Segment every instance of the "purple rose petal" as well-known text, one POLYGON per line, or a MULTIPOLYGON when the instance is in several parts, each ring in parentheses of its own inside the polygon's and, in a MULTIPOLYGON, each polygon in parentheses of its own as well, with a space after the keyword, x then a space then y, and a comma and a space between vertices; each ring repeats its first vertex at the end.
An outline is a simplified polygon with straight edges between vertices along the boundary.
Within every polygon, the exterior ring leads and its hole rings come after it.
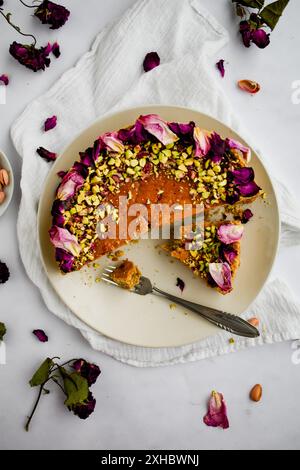
POLYGON ((269 34, 268 34, 262 29, 256 29, 258 30, 254 30, 251 35, 252 42, 258 47, 262 49, 263 49, 269 45, 270 41, 269 34))
POLYGON ((157 52, 151 52, 146 55, 144 60, 143 63, 143 67, 145 72, 148 72, 153 69, 160 65, 160 58, 157 52))
POLYGON ((251 197, 256 195, 261 189, 254 181, 253 181, 243 185, 238 185, 237 188, 242 196, 245 197, 251 197))
POLYGON ((176 286, 180 288, 179 289, 181 290, 182 293, 185 287, 185 283, 181 278, 177 277, 177 279, 176 286))
POLYGON ((9 83, 9 78, 6 74, 2 74, 0 77, 0 82, 2 82, 6 87, 9 83))
POLYGON ((230 265, 226 262, 220 263, 209 263, 209 273, 214 281, 218 286, 224 293, 230 292, 232 288, 231 279, 231 272, 230 265))
POLYGON ((56 127, 57 123, 57 116, 53 115, 52 117, 47 118, 44 124, 44 128, 45 132, 46 132, 56 127))
POLYGON ((55 57, 58 58, 60 57, 61 53, 59 44, 56 41, 52 46, 52 52, 55 57))
POLYGON ((33 331, 33 334, 37 337, 40 342, 46 342, 48 341, 48 337, 43 330, 39 329, 37 329, 33 331))
POLYGON ((241 220, 243 224, 246 224, 253 216, 253 214, 251 210, 249 209, 247 209, 243 211, 242 218, 241 220))
POLYGON ((55 226, 51 226, 53 227, 49 230, 50 240, 52 244, 53 244, 55 248, 59 248, 66 251, 76 257, 80 255, 81 247, 76 237, 67 230, 67 229, 55 226))
POLYGON ((66 273, 71 272, 73 268, 74 262, 74 256, 66 251, 60 248, 56 248, 55 253, 55 258, 56 260, 59 264, 61 270, 66 273))
POLYGON ((236 259, 237 253, 235 249, 230 245, 222 244, 220 250, 220 254, 224 261, 226 261, 231 265, 234 261, 236 259))
POLYGON ((208 410, 207 414, 203 418, 204 423, 208 426, 215 427, 220 427, 224 429, 229 428, 229 423, 227 415, 227 410, 225 402, 222 394, 217 392, 213 391, 210 398, 208 406, 208 410))
POLYGON ((243 236, 244 228, 241 224, 234 224, 228 223, 230 224, 222 224, 218 229, 217 234, 220 241, 225 244, 230 244, 240 240, 243 236))
POLYGON ((254 180, 254 172, 253 168, 249 167, 243 167, 235 170, 231 171, 228 172, 228 176, 232 179, 235 184, 246 184, 254 180))
POLYGON ((36 151, 40 157, 41 157, 47 161, 49 162, 52 161, 56 160, 57 156, 57 154, 53 152, 51 152, 43 147, 39 147, 36 151))
POLYGON ((216 66, 218 69, 220 73, 222 78, 225 76, 225 72, 224 61, 225 60, 221 59, 216 63, 216 66))

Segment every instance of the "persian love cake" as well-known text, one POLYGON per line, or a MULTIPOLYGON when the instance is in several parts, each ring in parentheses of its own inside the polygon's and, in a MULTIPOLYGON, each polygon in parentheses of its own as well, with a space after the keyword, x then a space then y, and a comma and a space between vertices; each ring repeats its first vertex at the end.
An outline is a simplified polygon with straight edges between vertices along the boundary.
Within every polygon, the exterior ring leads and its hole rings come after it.
MULTIPOLYGON (((63 178, 57 189, 52 209, 52 226, 50 230, 50 239, 55 248, 56 259, 62 272, 66 273, 80 269, 86 264, 116 249, 128 240, 117 236, 113 239, 101 239, 97 233, 97 228, 106 214, 100 207, 113 207, 113 216, 118 226, 118 205, 120 196, 126 196, 128 207, 136 203, 148 205, 155 204, 181 205, 188 204, 196 205, 203 202, 206 213, 221 205, 231 207, 241 203, 250 203, 261 194, 261 188, 257 185, 253 168, 249 164, 251 154, 250 149, 230 138, 223 138, 215 132, 198 128, 194 122, 184 123, 166 122, 160 116, 152 114, 140 116, 132 126, 115 132, 109 132, 102 135, 95 141, 94 146, 87 149, 67 172, 59 175, 63 178)), ((221 257, 219 263, 229 263, 221 257)))

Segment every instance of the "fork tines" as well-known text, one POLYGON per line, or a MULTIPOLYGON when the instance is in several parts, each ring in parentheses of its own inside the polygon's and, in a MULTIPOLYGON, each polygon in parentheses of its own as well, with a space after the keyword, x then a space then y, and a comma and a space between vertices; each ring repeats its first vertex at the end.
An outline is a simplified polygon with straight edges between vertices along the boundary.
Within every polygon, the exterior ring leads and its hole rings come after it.
POLYGON ((110 277, 112 272, 116 269, 116 266, 107 266, 102 273, 101 277, 101 281, 102 280, 113 285, 118 286, 118 284, 112 280, 111 279, 110 277))

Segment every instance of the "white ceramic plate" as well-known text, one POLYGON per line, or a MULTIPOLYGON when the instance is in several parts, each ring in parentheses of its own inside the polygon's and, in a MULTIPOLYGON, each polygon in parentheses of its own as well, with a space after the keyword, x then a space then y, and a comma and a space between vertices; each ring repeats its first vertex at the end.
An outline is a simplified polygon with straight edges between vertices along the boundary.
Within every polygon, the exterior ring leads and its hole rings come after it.
POLYGON ((0 217, 4 214, 10 203, 12 198, 14 187, 14 177, 11 165, 8 159, 4 153, 0 150, 0 169, 4 168, 5 169, 7 170, 9 174, 10 182, 8 186, 4 188, 5 193, 6 197, 4 201, 0 206, 0 217))
MULTIPOLYGON (((52 285, 65 304, 82 320, 97 331, 107 336, 126 343, 149 347, 167 347, 183 345, 197 341, 221 331, 198 316, 180 307, 171 308, 167 300, 151 295, 142 297, 95 280, 99 277, 104 267, 112 262, 106 258, 99 259, 100 268, 88 267, 78 272, 62 275, 58 270, 54 257, 54 250, 49 241, 48 231, 51 224, 50 212, 56 188, 59 182, 56 172, 68 169, 78 157, 78 152, 87 149, 102 132, 117 130, 133 123, 140 114, 157 113, 167 120, 182 122, 193 120, 201 127, 216 131, 225 137, 233 137, 245 143, 242 138, 222 123, 197 111, 185 108, 165 106, 144 106, 109 115, 99 120, 78 136, 64 151, 54 164, 46 181, 39 207, 38 225, 41 253, 46 272, 52 285)), ((236 277, 232 293, 224 296, 206 286, 205 282, 193 277, 192 273, 178 262, 172 262, 168 256, 156 249, 157 241, 144 240, 125 248, 127 256, 139 266, 143 273, 163 289, 176 295, 181 295, 179 289, 175 286, 177 276, 185 280, 184 298, 236 314, 244 312, 254 300, 263 286, 270 272, 276 255, 280 230, 279 212, 273 187, 267 172, 254 150, 251 165, 255 168, 256 181, 268 193, 267 204, 261 200, 256 201, 253 208, 255 216, 247 226, 242 241, 241 265, 236 277)))

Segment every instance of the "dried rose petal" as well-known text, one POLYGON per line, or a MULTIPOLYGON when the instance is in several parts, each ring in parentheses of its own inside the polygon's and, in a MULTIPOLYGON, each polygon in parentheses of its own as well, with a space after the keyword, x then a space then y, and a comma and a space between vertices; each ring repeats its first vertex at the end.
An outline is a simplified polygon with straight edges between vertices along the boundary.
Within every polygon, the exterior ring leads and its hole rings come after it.
POLYGON ((147 72, 155 68, 160 65, 160 58, 157 52, 149 52, 145 57, 143 64, 144 71, 147 72))
POLYGON ((96 401, 91 392, 90 391, 87 400, 83 403, 76 404, 69 408, 73 413, 81 419, 87 419, 94 410, 96 405, 96 401))
POLYGON ((241 152, 246 162, 249 162, 251 159, 251 149, 238 141, 235 140, 230 138, 227 138, 226 141, 226 145, 232 150, 237 150, 241 152))
POLYGON ((222 77, 222 79, 225 75, 224 61, 225 60, 221 59, 216 63, 216 66, 218 69, 222 77))
POLYGON ((47 118, 44 124, 44 128, 45 132, 46 132, 56 127, 57 123, 57 116, 53 115, 52 117, 47 118))
POLYGON ((104 147, 104 144, 100 137, 94 143, 93 147, 89 147, 85 152, 80 152, 80 159, 82 164, 87 167, 95 167, 95 163, 97 160, 99 156, 101 151, 104 147))
POLYGON ((125 148, 123 142, 119 139, 118 134, 118 132, 107 132, 100 137, 100 139, 104 145, 104 148, 111 151, 119 153, 123 153, 125 148))
POLYGON ((68 171, 64 171, 62 170, 58 172, 57 171, 57 176, 62 179, 66 176, 67 172, 68 171))
POLYGON ((208 426, 215 427, 221 427, 225 429, 229 428, 229 421, 228 421, 226 405, 222 394, 215 391, 213 391, 210 398, 208 406, 208 410, 207 414, 203 418, 204 423, 208 426))
POLYGON ((53 55, 57 58, 59 58, 61 54, 60 49, 60 47, 58 43, 56 41, 52 46, 52 51, 53 55))
POLYGON ((193 136, 194 132, 195 124, 192 120, 188 123, 181 123, 169 122, 168 125, 172 132, 173 132, 184 142, 188 143, 193 142, 193 136))
POLYGON ((6 87, 9 83, 9 79, 7 75, 6 74, 2 74, 0 77, 0 82, 2 82, 6 87))
POLYGON ((270 34, 268 34, 262 29, 256 29, 258 30, 254 30, 251 35, 252 42, 258 47, 262 49, 268 46, 270 42, 270 37, 269 39, 270 34))
POLYGON ((211 276, 214 281, 223 292, 230 292, 232 288, 231 281, 231 272, 230 265, 226 262, 220 263, 209 263, 209 272, 211 276))
POLYGON ((247 209, 243 211, 241 220, 243 224, 246 224, 253 216, 253 212, 249 209, 247 209))
POLYGON ((37 151, 38 155, 42 157, 44 159, 49 162, 52 161, 56 160, 57 154, 53 152, 51 152, 43 147, 39 147, 36 151, 37 151))
POLYGON ((180 288, 179 289, 181 290, 182 293, 185 287, 185 283, 181 278, 177 277, 177 279, 176 286, 180 288))
POLYGON ((230 245, 222 244, 221 248, 220 249, 220 253, 221 257, 231 265, 233 263, 237 256, 237 251, 230 245))
POLYGON ((79 173, 76 169, 73 168, 64 176, 60 185, 57 190, 57 198, 63 201, 67 200, 74 196, 78 189, 80 189, 84 183, 84 176, 79 173))
POLYGON ((212 132, 209 138, 210 144, 210 158, 214 160, 216 163, 216 161, 220 161, 223 157, 227 149, 227 140, 222 139, 222 138, 218 133, 214 132, 212 132))
POLYGON ((34 329, 33 333, 38 339, 41 342, 46 342, 48 341, 48 337, 43 330, 39 329, 35 330, 34 329))
POLYGON ((257 82, 250 80, 243 79, 245 80, 239 80, 238 83, 239 88, 251 94, 254 94, 260 91, 260 86, 257 82))
POLYGON ((257 194, 261 189, 254 181, 253 181, 243 185, 238 185, 237 188, 242 196, 245 197, 251 197, 257 194))
POLYGON ((8 268, 6 264, 6 263, 0 261, 0 284, 2 284, 6 283, 10 276, 10 273, 8 268))
POLYGON ((207 154, 210 150, 211 146, 210 139, 211 133, 198 127, 195 127, 194 130, 195 151, 195 156, 200 156, 202 157, 207 155, 207 154))
POLYGON ((60 248, 56 248, 55 253, 55 258, 56 260, 59 264, 61 270, 66 273, 71 272, 73 268, 74 260, 74 256, 66 251, 60 248))
POLYGON ((49 231, 51 241, 55 248, 60 248, 70 253, 75 257, 79 256, 81 250, 81 246, 78 242, 77 238, 66 229, 57 226, 53 226, 49 231))
POLYGON ((243 44, 244 42, 245 47, 249 48, 251 44, 252 33, 251 33, 249 21, 244 20, 240 22, 240 25, 239 30, 242 36, 243 44))
POLYGON ((232 171, 228 171, 228 175, 231 180, 236 184, 246 184, 254 180, 254 172, 253 168, 249 167, 243 167, 232 171))
POLYGON ((150 114, 148 115, 144 115, 139 117, 138 121, 143 125, 144 129, 152 135, 156 137, 159 141, 165 145, 169 145, 178 140, 178 136, 172 132, 168 125, 166 121, 165 121, 159 116, 155 114, 150 114))
POLYGON ((244 230, 244 229, 243 225, 239 224, 222 224, 218 229, 217 234, 220 241, 225 244, 230 244, 238 241, 242 238, 244 230))
POLYGON ((96 381, 101 372, 100 368, 95 364, 90 363, 86 361, 83 359, 79 359, 73 362, 73 368, 83 377, 87 379, 88 383, 89 386, 93 385, 96 381))

